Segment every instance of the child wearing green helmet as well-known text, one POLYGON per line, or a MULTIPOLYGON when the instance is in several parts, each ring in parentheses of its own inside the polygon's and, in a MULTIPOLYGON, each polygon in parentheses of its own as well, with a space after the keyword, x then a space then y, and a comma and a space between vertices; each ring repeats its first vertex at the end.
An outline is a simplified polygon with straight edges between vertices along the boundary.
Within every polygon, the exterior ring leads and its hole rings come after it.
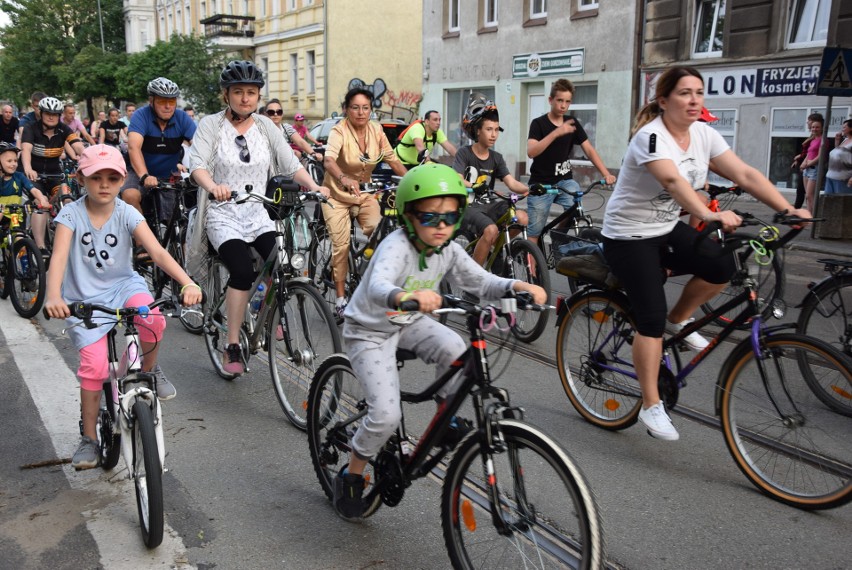
MULTIPOLYGON (((440 284, 445 278, 454 286, 483 298, 498 299, 510 290, 530 292, 536 303, 546 303, 546 292, 536 285, 499 277, 484 270, 452 238, 462 219, 467 202, 467 191, 459 175, 451 167, 430 163, 412 169, 401 180, 396 196, 396 206, 402 227, 385 238, 375 251, 365 274, 344 313, 343 336, 353 370, 361 382, 368 406, 367 415, 352 438, 350 462, 335 479, 334 507, 344 519, 359 518, 363 512, 364 467, 377 454, 395 430, 401 419, 399 377, 394 364, 397 347, 413 352, 426 362, 437 365, 436 377, 443 373, 466 349, 466 343, 456 332, 424 315, 441 307, 440 284), (419 302, 419 312, 388 315, 388 309, 396 309, 405 299, 419 302)), ((458 388, 451 382, 440 391, 437 398, 446 399, 458 388)))

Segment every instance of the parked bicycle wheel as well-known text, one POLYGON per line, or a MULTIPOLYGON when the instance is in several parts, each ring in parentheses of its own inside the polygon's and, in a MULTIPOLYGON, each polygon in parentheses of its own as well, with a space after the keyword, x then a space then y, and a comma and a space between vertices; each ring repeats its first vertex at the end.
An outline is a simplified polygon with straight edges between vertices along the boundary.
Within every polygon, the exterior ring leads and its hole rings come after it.
POLYGON ((100 464, 103 470, 109 470, 117 466, 121 453, 121 432, 114 416, 114 395, 112 383, 109 379, 103 385, 103 400, 99 413, 97 430, 100 448, 100 464))
POLYGON ((137 506, 144 543, 150 548, 155 548, 162 543, 164 523, 163 507, 162 470, 151 409, 145 401, 139 400, 133 406, 133 445, 134 471, 133 476, 135 484, 137 506))
POLYGON ((750 481, 771 498, 792 506, 808 510, 833 508, 850 502, 852 495, 852 418, 838 413, 824 402, 824 398, 803 378, 799 366, 801 360, 807 361, 813 375, 821 380, 819 385, 852 386, 852 372, 842 356, 825 343, 796 334, 778 334, 761 340, 759 348, 762 358, 755 358, 751 342, 747 340, 738 345, 723 365, 719 378, 717 399, 725 442, 738 467, 750 481))
POLYGON ((22 236, 14 241, 11 251, 11 265, 7 271, 7 277, 11 303, 20 316, 26 318, 31 318, 38 314, 44 302, 46 293, 45 267, 42 255, 32 239, 22 236))
MULTIPOLYGON (((797 323, 797 332, 812 337, 825 341, 852 359, 852 273, 838 275, 822 282, 810 290, 802 304, 797 323)), ((852 401, 852 393, 847 397, 852 401)))
MULTIPOLYGON (((771 262, 766 265, 759 265, 753 259, 748 261, 750 268, 755 268, 756 272, 753 277, 758 283, 758 301, 761 317, 765 320, 771 316, 777 299, 782 301, 785 287, 785 280, 783 272, 783 250, 776 250, 771 262)), ((721 293, 711 300, 701 305, 704 314, 708 314, 720 307, 743 292, 743 286, 730 283, 721 293)), ((741 311, 740 307, 736 307, 727 313, 713 320, 718 326, 726 326, 741 311)), ((750 326, 751 320, 749 320, 740 328, 746 328, 750 326)))
MULTIPOLYGON (((334 428, 356 415, 366 414, 365 394, 345 355, 336 354, 323 361, 313 379, 309 396, 307 426, 309 447, 313 465, 321 486, 329 500, 333 500, 334 479, 342 468, 348 465, 351 452, 350 440, 360 424, 360 419, 342 428, 334 428), (330 430, 334 430, 332 437, 328 438, 330 430)), ((363 472, 366 483, 364 498, 367 505, 363 517, 371 516, 381 505, 381 497, 378 493, 370 494, 379 483, 380 474, 371 461, 363 472)))
POLYGON ((342 350, 340 335, 329 306, 312 284, 300 282, 288 282, 286 286, 286 302, 283 306, 276 300, 271 308, 270 316, 267 320, 268 356, 271 376, 276 395, 283 411, 293 425, 302 430, 307 429, 307 406, 310 384, 318 366, 323 359, 342 350))
MULTIPOLYGON (((550 277, 545 258, 537 246, 524 239, 515 239, 510 243, 511 259, 503 268, 503 276, 516 279, 541 286, 547 294, 547 302, 549 302, 551 293, 550 277)), ((523 310, 519 307, 516 316, 516 324, 511 329, 514 336, 524 342, 532 342, 541 336, 545 329, 549 317, 550 311, 523 310)))
POLYGON ((630 368, 632 361, 632 340, 635 328, 622 297, 603 292, 593 291, 572 300, 574 302, 560 311, 557 335, 557 367, 564 390, 574 408, 589 422, 604 429, 619 430, 629 427, 636 423, 641 404, 641 394, 637 379, 606 369, 607 364, 616 365, 620 368, 630 368))
POLYGON ((454 569, 576 568, 597 569, 604 565, 604 541, 600 515, 592 492, 584 476, 572 459, 549 438, 531 426, 512 420, 502 420, 496 427, 506 445, 488 455, 489 465, 485 467, 481 438, 469 437, 456 452, 448 470, 442 491, 442 524, 445 541, 454 569), (499 529, 492 516, 495 511, 505 524, 505 529, 499 529))

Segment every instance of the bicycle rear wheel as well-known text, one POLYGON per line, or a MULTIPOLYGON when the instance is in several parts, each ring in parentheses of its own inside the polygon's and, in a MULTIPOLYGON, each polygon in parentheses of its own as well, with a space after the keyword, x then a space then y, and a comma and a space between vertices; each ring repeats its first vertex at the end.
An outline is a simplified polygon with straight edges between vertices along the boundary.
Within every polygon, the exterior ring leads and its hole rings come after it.
POLYGON ((33 240, 27 237, 16 238, 11 247, 11 266, 7 274, 11 303, 20 316, 24 318, 31 318, 37 315, 41 309, 45 299, 46 290, 45 269, 43 257, 33 240))
POLYGON ((454 569, 576 568, 596 569, 604 566, 604 539, 599 510, 592 492, 583 474, 568 454, 551 439, 532 426, 513 420, 502 420, 496 426, 505 441, 505 450, 488 454, 489 464, 484 466, 482 437, 469 437, 455 453, 443 483, 441 516, 445 541, 454 569), (495 510, 506 524, 508 533, 500 532, 491 516, 495 510))
MULTIPOLYGON (((348 465, 352 453, 350 442, 362 420, 351 421, 353 417, 366 409, 366 396, 345 355, 335 354, 323 361, 313 379, 308 400, 307 430, 310 454, 315 471, 321 486, 328 499, 334 501, 334 479, 342 468, 348 465)), ((365 486, 364 497, 367 504, 363 517, 371 516, 381 505, 381 495, 372 492, 379 481, 379 473, 375 468, 374 460, 370 460, 364 472, 365 486)))
POLYGON ((276 300, 271 308, 266 334, 269 341, 268 359, 275 393, 283 411, 292 424, 303 431, 307 428, 307 403, 310 384, 320 362, 327 357, 343 350, 340 335, 329 306, 312 284, 301 282, 288 282, 286 286, 286 302, 283 306, 276 300))
POLYGON ((852 358, 852 272, 839 275, 823 282, 808 293, 802 305, 797 324, 797 332, 829 343, 832 347, 852 358))
POLYGON ((133 461, 134 471, 132 475, 135 485, 137 506, 143 539, 147 547, 154 548, 162 543, 164 523, 163 511, 162 467, 157 442, 152 411, 145 401, 139 400, 133 406, 133 461))
POLYGON ((805 359, 809 364, 812 374, 830 384, 852 389, 852 373, 841 355, 822 342, 796 334, 778 334, 760 340, 761 358, 756 358, 749 339, 741 342, 723 365, 719 378, 717 398, 725 442, 738 467, 755 486, 773 499, 798 508, 809 510, 833 508, 850 502, 852 495, 852 418, 838 413, 824 403, 801 374, 798 362, 805 359))
MULTIPOLYGON (((771 316, 776 302, 783 300, 785 285, 785 278, 783 274, 783 249, 778 249, 773 257, 771 263, 764 265, 757 265, 753 259, 748 262, 757 267, 757 274, 753 276, 757 283, 758 305, 761 317, 764 321, 771 316)), ((705 315, 709 314, 743 292, 743 287, 730 284, 718 295, 700 306, 705 315)), ((738 305, 726 313, 716 318, 713 322, 720 326, 727 326, 742 310, 742 306, 738 305)), ((743 330, 751 325, 751 318, 739 327, 743 330)))
MULTIPOLYGON (((551 294, 550 276, 545 258, 537 246, 527 240, 515 238, 510 244, 511 261, 504 269, 504 276, 541 286, 545 291, 549 303, 551 294)), ((523 310, 519 308, 516 314, 516 324, 511 329, 514 336, 524 342, 529 343, 539 338, 544 331, 549 317, 550 311, 523 310)))
POLYGON ((632 342, 635 326, 627 310, 623 297, 604 292, 591 291, 578 297, 572 297, 560 317, 557 334, 557 367, 564 390, 574 408, 589 422, 604 429, 619 430, 629 427, 636 423, 641 404, 641 392, 637 380, 628 374, 633 372, 632 355, 632 342))

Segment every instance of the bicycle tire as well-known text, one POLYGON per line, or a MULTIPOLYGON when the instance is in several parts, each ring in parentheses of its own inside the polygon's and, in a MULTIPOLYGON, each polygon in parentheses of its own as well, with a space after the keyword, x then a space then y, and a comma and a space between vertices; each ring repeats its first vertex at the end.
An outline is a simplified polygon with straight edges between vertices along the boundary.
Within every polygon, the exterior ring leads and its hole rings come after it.
POLYGON ((223 367, 222 357, 227 343, 227 318, 225 312, 225 286, 223 282, 223 277, 224 266, 218 258, 213 258, 208 265, 208 291, 212 291, 204 311, 204 317, 203 334, 207 351, 216 373, 225 380, 233 380, 238 375, 226 372, 223 367))
POLYGON ((802 304, 797 323, 797 332, 826 342, 849 357, 852 357, 852 272, 848 272, 830 278, 820 283, 808 292, 802 304))
POLYGON ((134 469, 133 476, 136 493, 137 509, 144 543, 149 548, 155 548, 162 543, 164 526, 163 507, 162 469, 152 412, 148 404, 141 399, 133 404, 133 457, 134 469))
MULTIPOLYGON (((189 332, 193 334, 200 335, 203 329, 203 315, 197 312, 185 313, 182 310, 179 319, 184 328, 189 332)), ((186 265, 183 247, 183 245, 175 234, 175 239, 169 243, 168 251, 181 267, 186 269, 186 265)), ((169 276, 169 285, 172 296, 181 297, 181 286, 177 281, 169 276)))
POLYGON ((0 251, 0 299, 6 299, 10 293, 9 289, 10 277, 10 264, 6 262, 10 254, 5 248, 0 251))
POLYGON ((638 381, 625 374, 608 370, 602 366, 616 363, 627 371, 632 371, 632 349, 631 340, 635 329, 635 325, 627 309, 626 299, 619 294, 593 290, 570 298, 559 317, 556 346, 557 368, 564 391, 572 405, 583 418, 594 425, 609 430, 621 430, 636 424, 642 401, 638 381))
MULTIPOLYGON (((756 276, 759 308, 762 319, 767 320, 772 314, 775 307, 775 302, 783 299, 786 282, 783 271, 783 250, 776 250, 776 255, 774 255, 770 264, 758 266, 758 272, 756 276)), ((710 313, 743 292, 743 287, 729 284, 721 293, 709 301, 700 306, 705 315, 710 313)), ((738 306, 714 319, 713 323, 723 327, 730 323, 742 310, 742 306, 738 306)), ((738 328, 747 330, 751 325, 752 319, 749 319, 738 328)))
POLYGON ((293 425, 304 432, 307 428, 307 404, 310 384, 320 362, 329 356, 343 350, 340 334, 328 304, 311 283, 292 281, 286 284, 286 301, 283 312, 277 298, 273 303, 267 321, 268 354, 270 373, 275 393, 282 410, 293 425))
MULTIPOLYGON (((343 354, 335 354, 327 358, 319 367, 312 381, 308 401, 307 433, 312 464, 323 491, 331 502, 334 497, 334 479, 342 467, 348 466, 351 451, 350 440, 361 421, 351 423, 335 437, 330 447, 325 445, 329 429, 344 421, 366 406, 364 393, 360 382, 354 374, 347 356, 343 354)), ((371 460, 367 465, 364 472, 365 484, 364 497, 367 504, 363 515, 364 519, 375 513, 382 504, 381 496, 377 493, 371 493, 380 482, 380 473, 375 467, 375 460, 371 460)))
POLYGON ((21 237, 13 241, 11 252, 11 265, 8 272, 10 300, 15 310, 23 318, 33 318, 38 314, 44 304, 46 293, 46 285, 44 260, 40 251, 33 240, 28 237, 21 237))
POLYGON ((848 503, 852 498, 852 418, 836 413, 826 406, 800 374, 798 359, 807 358, 814 373, 835 378, 833 382, 852 386, 852 373, 845 358, 821 341, 793 333, 784 333, 762 338, 760 342, 761 357, 756 359, 750 339, 742 340, 722 366, 717 387, 717 400, 725 442, 738 468, 761 492, 778 501, 805 510, 829 509, 848 503))
MULTIPOLYGON (((517 238, 510 242, 511 263, 504 264, 504 276, 541 286, 546 294, 546 304, 550 302, 551 294, 550 276, 546 261, 540 249, 534 244, 525 239, 517 238)), ((516 323, 511 329, 512 334, 519 340, 529 344, 539 338, 545 329, 550 315, 550 311, 524 310, 519 307, 515 315, 516 323)))
POLYGON ((323 225, 316 232, 309 251, 309 274, 311 280, 329 305, 333 307, 336 300, 336 293, 333 279, 331 273, 331 264, 332 246, 331 239, 323 225))
POLYGON ((505 443, 503 451, 484 450, 482 436, 468 438, 455 453, 443 482, 441 515, 444 540, 454 569, 576 568, 585 569, 604 568, 605 546, 599 507, 585 477, 572 458, 551 439, 536 428, 515 420, 500 420, 494 427, 505 443), (500 512, 508 524, 510 535, 501 534, 493 523, 491 493, 495 481, 498 488, 500 512), (484 464, 486 456, 489 460, 487 468, 484 464))
POLYGON ((114 416, 114 398, 112 381, 108 380, 103 384, 103 392, 104 402, 99 411, 98 430, 100 449, 100 462, 102 470, 112 470, 117 464, 121 454, 121 434, 120 429, 114 416))

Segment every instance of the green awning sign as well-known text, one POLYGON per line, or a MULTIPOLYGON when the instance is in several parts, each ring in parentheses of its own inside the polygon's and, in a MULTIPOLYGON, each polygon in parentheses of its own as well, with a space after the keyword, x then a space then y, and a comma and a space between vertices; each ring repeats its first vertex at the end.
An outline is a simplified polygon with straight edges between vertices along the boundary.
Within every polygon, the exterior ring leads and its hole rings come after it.
POLYGON ((513 78, 532 78, 540 76, 580 74, 584 73, 584 48, 538 53, 522 54, 513 56, 513 78))

